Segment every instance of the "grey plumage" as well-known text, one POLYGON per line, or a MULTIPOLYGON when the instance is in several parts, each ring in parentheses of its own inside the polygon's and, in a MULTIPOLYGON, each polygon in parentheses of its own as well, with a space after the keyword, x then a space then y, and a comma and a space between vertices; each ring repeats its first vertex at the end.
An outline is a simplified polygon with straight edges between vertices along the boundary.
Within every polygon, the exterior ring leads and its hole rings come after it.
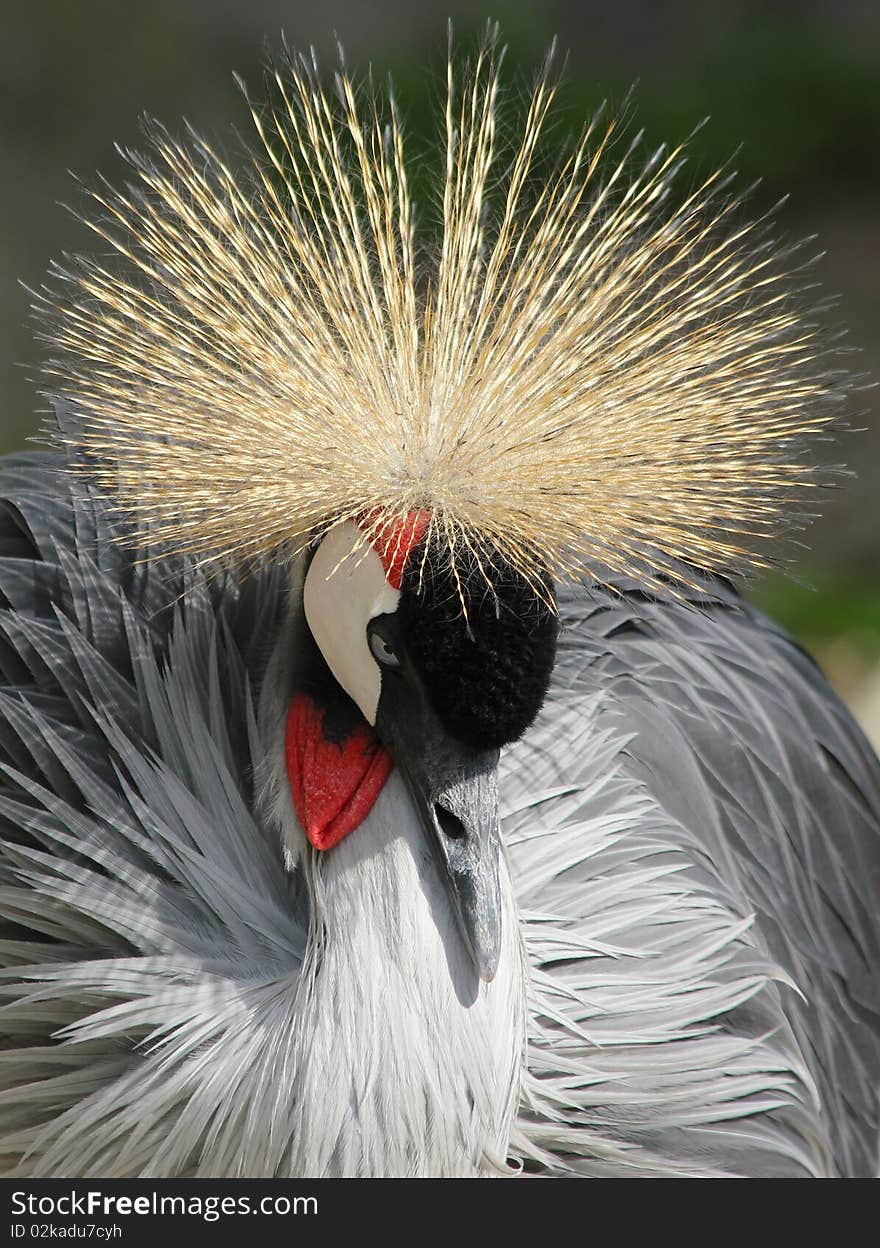
MULTIPOLYGON (((724 586, 713 584, 687 604, 619 584, 587 587, 562 601, 563 632, 551 694, 536 725, 502 757, 500 780, 505 841, 529 964, 527 1046, 508 1152, 511 1165, 549 1174, 867 1174, 877 1169, 880 765, 809 658, 724 586)), ((138 561, 116 542, 103 503, 47 456, 7 459, 0 475, 0 723, 2 854, 0 861, 0 1155, 4 1172, 28 1175, 284 1175, 311 1170, 300 1141, 317 1129, 300 1094, 305 1053, 295 1020, 320 951, 307 872, 288 870, 261 788, 260 681, 283 622, 288 582, 279 563, 209 582, 176 557, 138 561)), ((431 1116, 407 1104, 413 1131, 383 1163, 393 1173, 503 1171, 504 1156, 452 1157, 431 1116)), ((323 1173, 378 1172, 383 1157, 340 1136, 324 1141, 323 1173)))
MULTIPOLYGON (((583 906, 607 870, 626 902, 613 917, 614 947, 627 950, 610 963, 619 986, 608 1014, 590 1011, 587 1030, 599 1053, 582 1052, 584 1064, 606 1066, 597 1117, 608 1113, 616 1137, 661 1154, 661 1168, 704 1165, 733 1173, 874 1173, 877 1165, 878 940, 880 768, 874 755, 814 664, 772 625, 720 585, 689 606, 659 602, 627 585, 620 597, 594 592, 586 601, 566 603, 566 624, 550 706, 520 751, 535 758, 542 785, 588 783, 588 770, 573 751, 554 760, 540 739, 566 741, 563 707, 576 724, 590 695, 596 700, 591 734, 603 729, 616 739, 621 777, 650 797, 650 809, 620 838, 607 868, 595 857, 575 862, 565 888, 569 905, 583 906), (631 894, 639 875, 657 874, 641 907, 631 894), (714 1031, 694 1040, 676 1036, 676 1025, 693 1034, 709 1021, 714 1031), (656 976, 662 988, 653 1002, 646 983, 656 976), (702 1007, 686 998, 692 991, 707 997, 702 1007), (665 1055, 651 1062, 651 1038, 665 1055), (602 1095, 611 1090, 613 1109, 602 1105, 602 1095)), ((535 819, 536 777, 524 756, 520 781, 526 821, 535 819)), ((578 915, 585 934, 596 926, 578 915)), ((583 1000, 593 997, 581 979, 583 1000)))

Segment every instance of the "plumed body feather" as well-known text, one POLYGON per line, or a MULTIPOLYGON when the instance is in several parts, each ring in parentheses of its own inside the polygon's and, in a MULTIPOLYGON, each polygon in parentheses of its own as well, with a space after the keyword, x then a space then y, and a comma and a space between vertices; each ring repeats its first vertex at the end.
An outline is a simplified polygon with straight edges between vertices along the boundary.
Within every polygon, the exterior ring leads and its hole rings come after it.
POLYGON ((613 592, 594 584, 561 601, 561 651, 547 703, 537 723, 503 755, 499 781, 509 877, 503 872, 507 938, 496 980, 478 986, 458 956, 453 925, 394 782, 374 825, 312 873, 283 848, 284 801, 272 789, 272 692, 265 675, 289 610, 290 578, 277 560, 213 581, 158 549, 145 564, 115 542, 105 503, 61 472, 58 459, 34 454, 5 461, 0 478, 0 717, 2 853, 0 860, 0 1155, 4 1172, 25 1175, 280 1175, 326 1173, 499 1173, 509 1162, 543 1174, 866 1174, 877 1166, 880 766, 811 662, 775 629, 720 585, 687 604, 619 582, 613 592))

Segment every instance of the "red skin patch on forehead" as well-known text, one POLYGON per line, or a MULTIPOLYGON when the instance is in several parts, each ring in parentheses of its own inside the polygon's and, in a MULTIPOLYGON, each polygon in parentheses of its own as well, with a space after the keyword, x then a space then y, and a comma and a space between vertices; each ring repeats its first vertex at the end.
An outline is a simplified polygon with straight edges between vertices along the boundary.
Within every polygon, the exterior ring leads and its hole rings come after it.
MULTIPOLYGON (((370 538, 371 545, 381 559, 388 584, 395 590, 399 590, 406 565, 411 553, 423 536, 430 522, 430 514, 427 510, 411 511, 404 519, 392 518, 374 529, 370 538)), ((362 529, 367 532, 381 518, 381 513, 375 511, 368 514, 359 522, 362 529)))
POLYGON ((324 733, 324 712, 307 693, 298 693, 292 698, 287 717, 285 748, 286 765, 296 814, 309 841, 318 850, 329 850, 364 821, 393 769, 393 760, 365 720, 341 742, 327 740, 324 733))

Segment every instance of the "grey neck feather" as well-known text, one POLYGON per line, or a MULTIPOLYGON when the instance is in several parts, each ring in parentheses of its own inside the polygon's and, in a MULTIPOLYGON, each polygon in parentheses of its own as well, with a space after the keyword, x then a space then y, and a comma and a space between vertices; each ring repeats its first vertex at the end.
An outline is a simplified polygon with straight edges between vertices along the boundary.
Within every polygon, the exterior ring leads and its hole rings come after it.
POLYGON ((281 632, 264 680, 259 717, 266 762, 257 784, 263 811, 279 830, 289 870, 302 872, 310 902, 310 937, 297 993, 294 1089, 296 1129, 292 1172, 313 1175, 471 1175, 503 1171, 523 1072, 526 1026, 526 962, 508 868, 502 867, 503 945, 498 974, 490 984, 481 983, 463 946, 440 873, 401 779, 394 771, 364 824, 327 854, 319 854, 306 842, 293 808, 284 757, 284 723, 290 695, 289 639, 296 634, 299 594, 294 583, 287 629, 281 632))

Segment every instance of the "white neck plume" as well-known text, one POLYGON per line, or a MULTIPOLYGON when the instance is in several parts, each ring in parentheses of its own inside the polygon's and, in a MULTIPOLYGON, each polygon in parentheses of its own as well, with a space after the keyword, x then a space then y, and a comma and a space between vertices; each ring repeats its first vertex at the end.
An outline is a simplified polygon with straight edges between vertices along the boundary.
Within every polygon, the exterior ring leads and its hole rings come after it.
POLYGON ((284 761, 283 734, 289 688, 283 677, 283 647, 279 646, 264 683, 259 719, 268 759, 258 785, 262 809, 277 825, 290 868, 304 872, 311 909, 308 948, 299 983, 295 985, 296 1069, 292 1072, 295 1130, 291 1173, 312 1176, 467 1176, 504 1171, 509 1132, 518 1105, 525 1044, 526 964, 507 864, 501 866, 503 937, 498 973, 490 984, 480 981, 460 936, 442 874, 398 772, 394 771, 364 823, 330 851, 321 855, 307 843, 294 813, 284 761))

